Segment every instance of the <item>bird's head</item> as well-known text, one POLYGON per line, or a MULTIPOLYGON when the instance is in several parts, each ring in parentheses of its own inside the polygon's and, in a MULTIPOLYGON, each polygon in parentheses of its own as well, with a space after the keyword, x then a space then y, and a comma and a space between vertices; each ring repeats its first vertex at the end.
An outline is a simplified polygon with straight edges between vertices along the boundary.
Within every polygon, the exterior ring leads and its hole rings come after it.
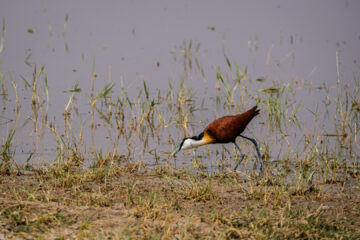
POLYGON ((194 140, 192 140, 192 139, 188 137, 183 139, 182 140, 178 145, 174 152, 170 155, 174 156, 181 150, 185 150, 191 148, 192 146, 192 144, 194 140))
POLYGON ((210 138, 208 134, 204 134, 204 132, 203 131, 200 135, 196 136, 183 138, 181 142, 180 142, 175 150, 171 155, 174 156, 181 150, 187 150, 185 149, 195 148, 203 145, 208 144, 213 142, 212 138, 210 138))

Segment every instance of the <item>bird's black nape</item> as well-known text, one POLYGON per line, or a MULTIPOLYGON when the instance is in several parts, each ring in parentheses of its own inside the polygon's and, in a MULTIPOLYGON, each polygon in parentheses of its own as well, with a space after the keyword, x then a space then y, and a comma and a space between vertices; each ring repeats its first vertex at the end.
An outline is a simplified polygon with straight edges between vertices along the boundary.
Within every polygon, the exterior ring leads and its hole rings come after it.
POLYGON ((197 140, 198 141, 202 139, 204 135, 204 132, 202 132, 197 136, 190 137, 192 138, 190 139, 197 140))

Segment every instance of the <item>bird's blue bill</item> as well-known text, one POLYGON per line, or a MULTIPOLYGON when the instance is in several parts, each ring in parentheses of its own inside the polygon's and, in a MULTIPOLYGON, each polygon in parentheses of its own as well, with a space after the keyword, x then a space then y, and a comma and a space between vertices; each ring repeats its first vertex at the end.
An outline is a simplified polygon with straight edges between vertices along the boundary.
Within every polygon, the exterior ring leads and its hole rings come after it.
POLYGON ((171 155, 171 156, 175 156, 177 152, 179 152, 181 148, 181 144, 179 144, 175 150, 171 155))

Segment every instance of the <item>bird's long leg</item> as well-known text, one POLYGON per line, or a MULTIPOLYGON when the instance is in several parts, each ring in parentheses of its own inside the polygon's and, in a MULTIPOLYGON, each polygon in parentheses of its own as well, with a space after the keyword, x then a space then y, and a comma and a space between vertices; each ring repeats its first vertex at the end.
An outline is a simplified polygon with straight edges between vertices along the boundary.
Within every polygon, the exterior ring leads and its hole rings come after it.
POLYGON ((242 152, 241 150, 235 141, 234 140, 234 144, 238 150, 240 154, 240 158, 237 164, 235 165, 234 169, 235 171, 240 164, 244 158, 245 156, 242 152))
POLYGON ((255 146, 257 153, 258 157, 260 161, 261 167, 260 165, 260 170, 263 171, 264 167, 264 163, 262 157, 258 148, 258 145, 255 139, 251 138, 241 135, 239 135, 239 136, 248 140, 252 142, 255 146))

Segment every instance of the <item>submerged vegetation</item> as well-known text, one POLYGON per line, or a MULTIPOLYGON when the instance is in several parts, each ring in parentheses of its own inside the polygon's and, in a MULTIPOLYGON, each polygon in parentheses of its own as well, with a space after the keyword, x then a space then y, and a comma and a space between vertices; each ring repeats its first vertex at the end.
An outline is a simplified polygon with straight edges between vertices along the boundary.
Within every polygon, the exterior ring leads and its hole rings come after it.
MULTIPOLYGON (((242 68, 224 53, 225 66, 215 68, 215 86, 210 85, 198 56, 200 45, 185 41, 179 48, 185 72, 177 79, 169 80, 167 89, 152 89, 147 81, 127 84, 110 82, 98 91, 95 87, 96 75, 94 59, 91 75, 91 87, 88 92, 77 82, 69 92, 61 116, 49 114, 50 99, 48 78, 45 65, 39 68, 26 57, 25 63, 31 67, 31 78, 21 76, 21 83, 1 70, 3 108, 0 119, 2 127, 8 129, 7 135, 1 137, 0 162, 0 238, 23 237, 41 239, 195 239, 295 239, 321 239, 325 238, 354 239, 360 238, 359 223, 360 186, 359 145, 360 111, 359 76, 355 76, 354 83, 343 84, 340 78, 337 53, 336 58, 338 73, 337 86, 328 85, 314 86, 310 81, 296 77, 282 81, 268 76, 254 80, 249 76, 247 67, 242 68), (261 110, 258 123, 247 130, 257 138, 266 164, 263 175, 248 166, 257 162, 249 153, 242 170, 234 172, 227 168, 239 160, 233 145, 224 145, 207 147, 185 153, 185 159, 172 159, 169 154, 183 136, 194 134, 213 118, 203 119, 210 115, 215 117, 240 112, 256 103, 261 110), (14 139, 22 126, 32 127, 29 141, 34 145, 23 161, 19 163, 16 153, 22 151, 14 139), (192 87, 188 79, 195 76, 203 81, 202 93, 192 87), (19 101, 18 86, 23 84, 30 101, 19 101), (310 103, 303 103, 301 99, 310 97, 316 92, 316 106, 309 108, 310 103), (55 154, 50 156, 41 153, 44 139, 55 154), (133 85, 138 87, 135 96, 128 91, 133 85), (28 116, 19 124, 21 114, 28 116), (81 96, 85 96, 86 104, 81 102, 81 96), (9 104, 10 96, 15 104, 9 104), (213 89, 214 97, 208 95, 213 89), (9 93, 11 86, 15 94, 9 93)), ((64 24, 63 37, 68 51, 64 24)), ((179 52, 173 50, 174 60, 179 52)), ((253 147, 243 143, 248 150, 253 147)), ((2 33, 0 53, 3 47, 2 33)))

